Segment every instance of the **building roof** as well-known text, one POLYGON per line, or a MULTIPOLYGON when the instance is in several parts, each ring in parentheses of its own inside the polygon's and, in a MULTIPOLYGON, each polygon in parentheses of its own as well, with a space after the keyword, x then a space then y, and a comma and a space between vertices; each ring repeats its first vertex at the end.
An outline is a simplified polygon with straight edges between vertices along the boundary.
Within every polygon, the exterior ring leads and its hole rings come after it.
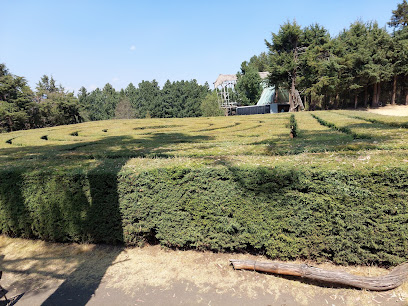
POLYGON ((230 82, 237 81, 237 75, 233 74, 220 74, 217 79, 214 83, 214 86, 215 88, 221 85, 225 82, 230 82))
MULTIPOLYGON (((237 75, 233 74, 220 74, 215 82, 213 83, 215 88, 216 88, 221 85, 225 82, 233 82, 237 81, 237 75)), ((269 72, 258 72, 259 75, 261 79, 265 79, 269 76, 269 72)))
POLYGON ((258 72, 259 75, 261 79, 266 79, 269 75, 271 73, 267 72, 258 72))

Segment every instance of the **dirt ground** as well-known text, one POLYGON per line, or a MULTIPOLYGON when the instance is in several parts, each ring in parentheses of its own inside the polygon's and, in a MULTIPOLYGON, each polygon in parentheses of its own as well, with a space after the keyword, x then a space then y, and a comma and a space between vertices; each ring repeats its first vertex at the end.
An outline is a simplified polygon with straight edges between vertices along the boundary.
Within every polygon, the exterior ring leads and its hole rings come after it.
POLYGON ((370 112, 384 115, 395 116, 408 116, 408 105, 388 105, 383 107, 367 110, 370 112))
MULTIPOLYGON (((59 244, 11 238, 0 236, 0 267, 4 274, 0 284, 9 291, 7 297, 13 299, 16 305, 178 305, 304 305, 408 305, 408 283, 404 283, 401 287, 388 292, 377 292, 329 286, 324 284, 309 282, 293 277, 282 277, 249 271, 235 271, 229 264, 229 259, 250 259, 260 261, 267 261, 266 257, 243 254, 219 254, 207 252, 167 250, 157 246, 148 246, 141 248, 127 248, 110 246, 59 244)), ((369 276, 386 274, 387 270, 375 267, 338 267, 328 263, 319 265, 309 262, 308 264, 331 270, 344 270, 350 273, 369 276)))

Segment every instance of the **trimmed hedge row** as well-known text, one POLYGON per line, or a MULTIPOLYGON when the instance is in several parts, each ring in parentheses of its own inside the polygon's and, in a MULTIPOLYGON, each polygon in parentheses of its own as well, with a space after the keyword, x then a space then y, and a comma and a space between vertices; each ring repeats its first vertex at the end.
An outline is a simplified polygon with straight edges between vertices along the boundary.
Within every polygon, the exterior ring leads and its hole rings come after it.
POLYGON ((366 121, 372 123, 385 125, 398 128, 408 128, 408 122, 402 122, 394 121, 396 122, 391 121, 387 121, 375 118, 366 117, 360 116, 355 116, 345 115, 351 118, 353 118, 366 121))
POLYGON ((348 127, 344 126, 345 127, 339 127, 333 123, 327 121, 313 114, 310 115, 317 120, 322 126, 325 126, 338 131, 352 136, 354 140, 355 139, 369 139, 371 138, 369 135, 361 134, 354 132, 348 127))
POLYGON ((56 241, 119 243, 137 245, 147 242, 157 242, 170 247, 203 249, 218 251, 246 251, 266 254, 272 258, 286 259, 305 258, 319 261, 328 260, 338 264, 379 264, 385 266, 396 265, 408 259, 408 173, 402 169, 391 169, 385 172, 369 171, 364 173, 336 172, 322 169, 300 168, 234 167, 227 164, 222 166, 187 168, 179 167, 152 169, 139 173, 128 170, 115 171, 93 170, 39 171, 5 170, 0 173, 0 232, 7 235, 56 241))

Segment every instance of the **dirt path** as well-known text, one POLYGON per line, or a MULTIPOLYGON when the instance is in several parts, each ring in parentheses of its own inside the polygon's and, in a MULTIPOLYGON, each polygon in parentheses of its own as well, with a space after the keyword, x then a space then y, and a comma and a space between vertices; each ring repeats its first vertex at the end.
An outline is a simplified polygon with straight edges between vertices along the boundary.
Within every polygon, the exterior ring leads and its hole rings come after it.
MULTIPOLYGON (((395 290, 381 293, 352 289, 327 287, 322 284, 303 282, 299 279, 280 277, 248 271, 234 271, 228 262, 228 258, 263 260, 268 260, 261 256, 254 256, 242 254, 218 254, 207 252, 162 250, 159 246, 150 246, 142 248, 126 248, 107 246, 64 244, 54 244, 37 241, 31 241, 0 236, 0 262, 3 273, 2 286, 9 290, 8 297, 20 298, 15 305, 190 305, 194 304, 213 305, 354 305, 408 305, 408 283, 395 290)), ((342 268, 328 264, 318 265, 327 269, 342 269, 352 273, 373 276, 388 273, 383 269, 372 267, 354 267, 342 268)))
POLYGON ((408 106, 402 105, 388 105, 386 106, 374 109, 370 109, 367 111, 374 113, 385 115, 394 116, 408 116, 408 106))

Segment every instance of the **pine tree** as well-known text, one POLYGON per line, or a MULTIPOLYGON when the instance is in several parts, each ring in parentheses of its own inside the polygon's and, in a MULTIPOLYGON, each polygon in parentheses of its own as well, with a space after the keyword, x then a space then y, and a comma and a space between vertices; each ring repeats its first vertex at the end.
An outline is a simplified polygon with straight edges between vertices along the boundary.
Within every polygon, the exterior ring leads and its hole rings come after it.
POLYGON ((263 89, 262 84, 262 80, 258 73, 256 67, 250 64, 243 70, 243 74, 239 73, 237 74, 238 78, 236 86, 236 90, 238 95, 238 102, 242 105, 252 105, 256 104, 260 97, 263 89))
POLYGON ((397 9, 392 11, 392 16, 390 22, 388 22, 388 26, 401 29, 408 25, 408 4, 406 0, 402 0, 404 1, 400 4, 398 4, 397 9))
POLYGON ((0 64, 0 131, 9 131, 30 128, 30 112, 34 106, 33 99, 33 94, 31 90, 28 86, 25 78, 13 75, 12 75, 4 64, 0 64))

